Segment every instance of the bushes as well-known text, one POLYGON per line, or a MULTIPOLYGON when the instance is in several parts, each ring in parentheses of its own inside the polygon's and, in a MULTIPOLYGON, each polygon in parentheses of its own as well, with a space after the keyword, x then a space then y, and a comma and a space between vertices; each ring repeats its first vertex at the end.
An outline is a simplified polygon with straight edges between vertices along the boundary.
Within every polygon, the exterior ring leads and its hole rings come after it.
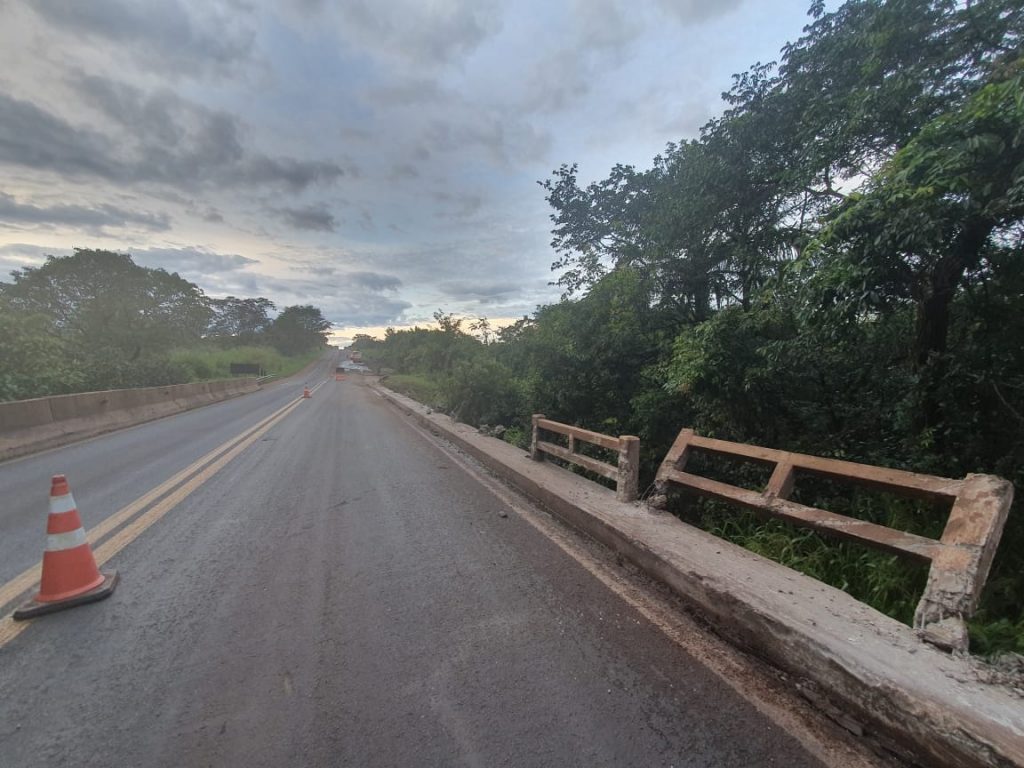
POLYGON ((68 346, 59 338, 48 332, 49 324, 47 319, 39 315, 16 313, 0 302, 0 401, 23 399, 77 391, 82 382, 82 374, 73 364, 68 346))
POLYGON ((287 375, 301 369, 323 349, 330 324, 313 305, 287 307, 271 322, 267 313, 275 307, 267 298, 210 300, 199 287, 172 273, 136 265, 129 254, 77 248, 72 256, 48 258, 42 266, 14 270, 11 283, 0 282, 0 401, 76 392, 174 384, 229 376, 230 362, 259 362, 269 374, 287 375), (236 346, 244 340, 252 346, 236 346))
POLYGON ((524 416, 522 390, 522 383, 513 379, 510 372, 494 360, 481 357, 475 360, 458 363, 450 375, 434 376, 427 374, 391 374, 381 382, 388 387, 434 408, 447 412, 460 421, 477 426, 484 424, 518 425, 521 432, 523 423, 530 420, 524 416))
POLYGON ((490 425, 520 423, 524 420, 522 384, 513 379, 511 372, 499 363, 481 355, 475 359, 458 363, 450 375, 441 380, 441 394, 447 408, 457 419, 476 425, 486 424, 490 425))
POLYGON ((394 390, 438 410, 445 410, 445 406, 440 394, 439 388, 436 382, 428 376, 420 374, 393 374, 382 379, 381 383, 394 390))
POLYGON ((235 363, 254 363, 260 365, 267 375, 287 376, 299 371, 320 354, 319 350, 296 356, 287 356, 270 347, 260 346, 243 346, 223 348, 214 343, 206 343, 197 346, 173 350, 169 356, 169 361, 187 376, 187 381, 197 381, 226 378, 230 378, 230 364, 235 363))

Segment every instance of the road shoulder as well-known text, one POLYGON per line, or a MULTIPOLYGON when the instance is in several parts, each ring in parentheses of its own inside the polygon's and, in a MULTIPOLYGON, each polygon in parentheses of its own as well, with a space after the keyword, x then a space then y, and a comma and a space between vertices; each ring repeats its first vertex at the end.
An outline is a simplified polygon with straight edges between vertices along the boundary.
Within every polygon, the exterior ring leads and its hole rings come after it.
POLYGON ((536 500, 573 527, 598 540, 674 591, 686 604, 708 620, 719 634, 795 677, 803 694, 855 731, 874 737, 893 751, 926 763, 956 766, 1024 766, 1024 708, 1010 690, 983 682, 971 660, 950 656, 920 641, 912 630, 835 589, 687 525, 666 514, 653 514, 643 505, 616 502, 614 493, 551 465, 531 461, 523 451, 456 422, 398 394, 374 385, 381 396, 422 426, 445 437, 503 479, 536 500))

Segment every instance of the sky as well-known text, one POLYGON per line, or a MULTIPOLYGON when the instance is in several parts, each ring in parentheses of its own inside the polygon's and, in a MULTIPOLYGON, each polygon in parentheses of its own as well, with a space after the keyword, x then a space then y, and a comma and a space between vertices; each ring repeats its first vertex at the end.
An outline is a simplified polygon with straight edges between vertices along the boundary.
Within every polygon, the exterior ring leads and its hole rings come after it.
POLYGON ((695 137, 705 121, 719 113, 733 74, 778 57, 783 44, 800 36, 810 0, 151 0, 0 0, 0 277, 79 247, 129 252, 139 264, 179 273, 213 296, 267 296, 279 306, 314 303, 335 326, 335 340, 344 344, 356 333, 380 334, 386 326, 428 325, 438 309, 500 325, 559 298, 552 262, 550 211, 539 183, 563 163, 578 163, 583 182, 604 178, 616 162, 646 168, 667 143, 695 137))

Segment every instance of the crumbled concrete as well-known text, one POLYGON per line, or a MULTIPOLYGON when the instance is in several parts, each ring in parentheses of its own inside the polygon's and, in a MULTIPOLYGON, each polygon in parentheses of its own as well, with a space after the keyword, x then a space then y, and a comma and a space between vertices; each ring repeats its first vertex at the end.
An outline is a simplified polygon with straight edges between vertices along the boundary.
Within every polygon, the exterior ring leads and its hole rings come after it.
POLYGON ((921 641, 914 630, 853 599, 847 594, 688 525, 667 514, 654 514, 641 504, 618 502, 613 492, 549 464, 531 461, 516 447, 482 435, 391 391, 378 389, 389 401, 424 425, 455 443, 491 470, 549 508, 563 520, 612 549, 672 589, 730 641, 758 655, 822 693, 822 706, 832 707, 851 727, 925 764, 965 768, 977 766, 1024 766, 1024 707, 1010 688, 985 683, 971 659, 946 654, 921 641))

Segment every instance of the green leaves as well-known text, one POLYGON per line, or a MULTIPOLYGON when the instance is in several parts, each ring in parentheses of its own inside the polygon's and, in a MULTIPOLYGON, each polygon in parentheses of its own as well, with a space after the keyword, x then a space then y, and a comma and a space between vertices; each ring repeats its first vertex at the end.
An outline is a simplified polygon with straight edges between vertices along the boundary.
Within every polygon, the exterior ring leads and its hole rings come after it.
MULTIPOLYGON (((669 144, 648 170, 615 165, 604 180, 581 186, 576 166, 563 165, 544 186, 551 208, 559 281, 576 300, 541 309, 501 352, 528 370, 531 396, 541 411, 581 423, 629 425, 646 439, 668 441, 666 424, 693 426, 706 433, 957 476, 970 471, 999 471, 1024 483, 1024 350, 1020 318, 1024 313, 1024 10, 1018 0, 848 0, 831 10, 813 1, 804 35, 784 48, 779 64, 757 64, 733 79, 725 112, 705 125, 698 138, 669 144)), ((893 563, 810 548, 824 571, 902 615, 914 596, 893 563)), ((1020 591, 1024 524, 1011 524, 997 570, 1020 591)), ((786 532, 747 539, 798 563, 802 547, 786 532)))
POLYGON ((14 311, 8 302, 0 298, 0 401, 29 398, 75 391, 82 378, 69 359, 68 347, 52 330, 51 324, 45 316, 14 311))
POLYGON ((44 266, 14 271, 12 284, 0 284, 0 289, 13 311, 38 314, 47 317, 75 355, 98 353, 131 359, 159 353, 167 347, 197 341, 205 330, 211 315, 206 298, 198 287, 175 274, 135 265, 130 256, 107 251, 76 249, 72 257, 48 257, 44 266))
POLYGON ((214 344, 272 343, 287 355, 303 355, 324 345, 329 325, 315 306, 289 307, 271 324, 267 315, 274 305, 265 298, 209 300, 199 287, 177 275, 136 265, 129 255, 100 250, 77 249, 70 257, 49 257, 43 265, 14 271, 12 283, 0 283, 0 399, 17 399, 69 392, 178 383, 211 374, 203 364, 192 365, 173 353, 177 350, 202 346, 209 352, 214 344))
POLYGON ((300 355, 325 346, 327 341, 327 333, 332 325, 324 318, 319 308, 309 305, 297 305, 284 308, 269 327, 266 334, 272 345, 284 355, 300 355))

